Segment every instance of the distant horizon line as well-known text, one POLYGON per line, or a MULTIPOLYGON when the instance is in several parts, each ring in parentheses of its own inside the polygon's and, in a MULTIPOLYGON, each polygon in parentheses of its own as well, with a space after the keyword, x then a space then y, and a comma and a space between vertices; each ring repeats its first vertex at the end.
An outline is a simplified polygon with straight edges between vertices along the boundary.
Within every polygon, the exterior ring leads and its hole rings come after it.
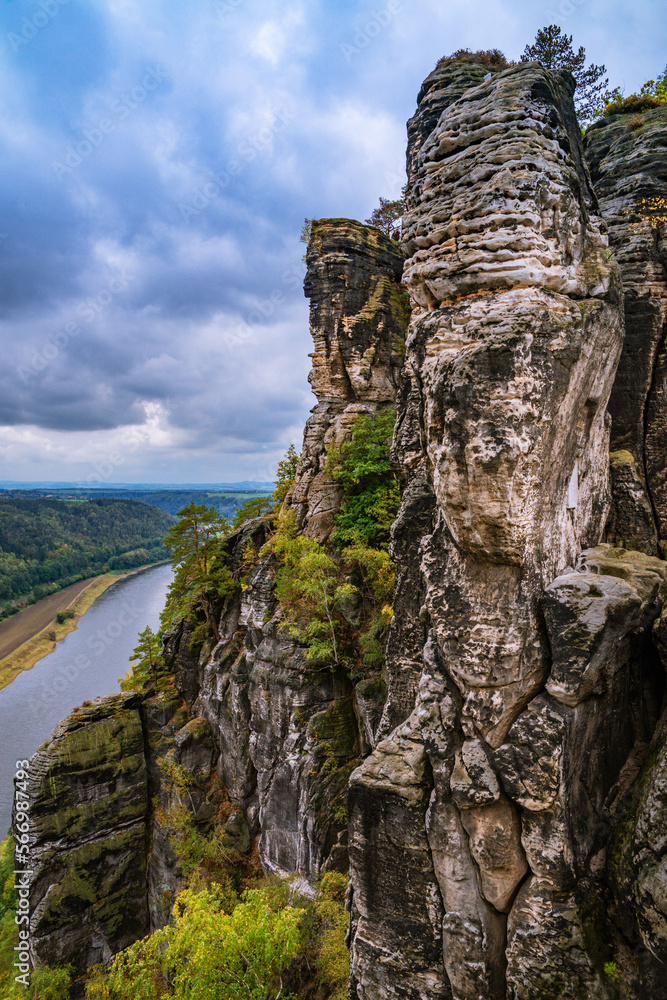
POLYGON ((78 480, 43 480, 39 481, 23 480, 0 480, 0 488, 27 488, 76 489, 95 490, 145 487, 146 488, 178 488, 201 489, 240 487, 267 489, 274 489, 275 482, 247 480, 219 482, 179 482, 131 481, 100 483, 89 483, 78 480))

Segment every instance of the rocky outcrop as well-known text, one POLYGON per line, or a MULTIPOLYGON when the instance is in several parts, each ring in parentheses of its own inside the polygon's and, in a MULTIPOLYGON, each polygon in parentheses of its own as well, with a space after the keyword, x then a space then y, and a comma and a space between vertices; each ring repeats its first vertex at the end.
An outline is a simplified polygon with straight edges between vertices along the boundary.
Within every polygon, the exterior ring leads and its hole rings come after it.
POLYGON ((342 490, 327 472, 327 447, 340 447, 358 414, 392 406, 396 397, 398 377, 404 354, 409 302, 401 284, 403 258, 399 244, 375 228, 347 219, 312 220, 304 291, 310 302, 310 326, 314 344, 309 382, 318 401, 306 425, 298 471, 285 505, 297 514, 304 535, 325 542, 333 531, 333 519, 342 499, 342 490))
POLYGON ((667 702, 667 563, 658 557, 664 536, 664 258, 661 228, 642 233, 624 213, 657 190, 664 166, 653 169, 664 128, 658 112, 648 112, 637 127, 614 117, 590 129, 586 147, 601 205, 609 215, 612 249, 597 210, 572 104, 573 78, 526 63, 493 72, 469 55, 441 61, 425 82, 408 129, 408 190, 402 249, 374 228, 344 219, 313 221, 306 261, 314 349, 311 382, 318 401, 306 428, 299 468, 284 505, 306 538, 329 542, 343 493, 328 471, 327 450, 340 447, 358 414, 398 406, 393 459, 402 502, 391 536, 397 588, 383 674, 355 683, 344 673, 316 663, 290 634, 275 591, 278 564, 269 544, 272 518, 251 519, 226 542, 226 563, 238 585, 218 606, 219 638, 192 644, 192 625, 183 621, 166 636, 165 655, 175 682, 164 691, 100 699, 69 716, 32 764, 33 944, 37 961, 97 962, 167 919, 184 870, 170 827, 183 818, 240 853, 252 851, 267 872, 304 875, 312 883, 325 870, 348 870, 353 1000, 667 1000, 667 702), (625 320, 629 331, 617 376, 625 320))
MULTIPOLYGON (((34 882, 32 935, 36 962, 73 963, 80 968, 107 959, 142 935, 166 923, 186 872, 179 851, 179 825, 205 836, 215 828, 220 845, 244 855, 254 842, 264 870, 283 874, 300 873, 312 882, 326 869, 347 870, 347 789, 350 773, 373 747, 387 689, 381 676, 369 677, 354 685, 345 674, 309 661, 306 648, 289 638, 275 593, 276 559, 266 546, 272 519, 257 518, 229 537, 226 559, 238 585, 218 609, 220 642, 192 643, 192 625, 183 621, 166 636, 165 655, 174 679, 164 690, 104 697, 71 713, 31 763, 34 882)), ((399 285, 403 259, 399 245, 374 228, 348 220, 313 221, 307 259, 306 293, 310 298, 314 348, 311 380, 318 402, 307 425, 296 478, 285 505, 308 537, 328 539, 342 495, 327 470, 327 449, 344 441, 357 414, 393 406, 407 323, 407 299, 399 285)))
MULTIPOLYGON (((233 803, 245 814, 252 836, 259 835, 259 856, 265 870, 283 874, 299 872, 314 880, 326 868, 346 869, 345 801, 348 776, 359 760, 359 734, 350 681, 336 676, 328 666, 313 666, 302 648, 281 633, 281 610, 274 596, 275 566, 272 555, 265 555, 251 571, 244 591, 228 601, 221 618, 221 641, 211 653, 201 655, 197 676, 197 695, 189 706, 191 714, 207 719, 218 751, 217 773, 233 803)), ((252 524, 231 543, 230 556, 240 558, 248 545, 258 550, 265 540, 265 523, 252 524)), ((173 636, 169 648, 176 660, 188 634, 173 636)))
POLYGON ((612 422, 612 473, 613 503, 608 533, 609 540, 656 555, 667 542, 667 302, 667 244, 665 240, 664 200, 667 196, 667 124, 664 107, 638 114, 616 114, 600 119, 586 131, 585 150, 602 215, 608 224, 610 245, 621 268, 625 295, 625 341, 609 406, 612 422))
POLYGON ((609 867, 618 913, 625 915, 627 939, 634 961, 632 969, 637 994, 660 996, 664 989, 664 972, 667 962, 667 726, 663 725, 656 734, 646 760, 637 780, 625 795, 629 802, 613 832, 609 852, 609 867))
POLYGON ((613 996, 614 985, 604 970, 614 932, 600 927, 605 895, 605 802, 634 747, 648 743, 657 719, 663 680, 649 637, 664 594, 664 563, 622 550, 598 547, 608 511, 608 402, 623 336, 621 279, 595 208, 573 110, 571 78, 522 63, 462 90, 456 77, 451 96, 443 86, 438 124, 407 153, 413 176, 403 231, 412 313, 393 452, 404 500, 392 536, 398 576, 394 626, 387 659, 388 698, 377 747, 350 779, 353 996, 360 1000, 454 996, 459 1000, 613 996))
POLYGON ((58 726, 47 743, 32 758, 29 769, 31 890, 30 895, 30 937, 33 961, 53 965, 73 962, 78 968, 104 961, 149 931, 146 889, 148 786, 143 731, 139 709, 140 697, 134 694, 121 694, 97 699, 76 709, 58 726))
MULTIPOLYGON (((264 547, 270 522, 257 519, 229 540, 229 565, 244 578, 243 590, 227 602, 220 619, 221 641, 212 649, 207 646, 193 664, 188 633, 182 629, 170 638, 168 648, 177 681, 192 714, 208 719, 219 754, 218 774, 234 803, 244 812, 253 835, 259 834, 259 857, 265 869, 279 873, 301 872, 311 881, 327 868, 347 868, 346 797, 349 774, 373 744, 386 692, 381 677, 354 686, 345 675, 309 660, 306 648, 291 640, 284 627, 283 612, 275 596, 276 560, 264 547)), ((314 351, 310 381, 318 401, 306 426, 299 468, 283 509, 293 512, 304 535, 322 541, 329 539, 343 493, 327 471, 327 448, 341 446, 358 414, 392 406, 404 347, 407 307, 400 281, 403 260, 399 245, 374 228, 347 219, 313 220, 307 255, 306 295, 310 298, 314 351)))

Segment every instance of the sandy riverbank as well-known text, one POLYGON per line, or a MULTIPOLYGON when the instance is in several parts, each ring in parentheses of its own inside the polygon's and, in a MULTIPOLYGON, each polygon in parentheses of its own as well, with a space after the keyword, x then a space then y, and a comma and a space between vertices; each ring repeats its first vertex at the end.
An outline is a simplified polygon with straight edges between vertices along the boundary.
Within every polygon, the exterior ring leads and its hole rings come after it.
POLYGON ((136 574, 157 564, 153 564, 122 573, 109 573, 78 582, 58 592, 47 597, 0 624, 0 689, 11 683, 20 672, 32 668, 34 664, 53 651, 56 643, 76 628, 79 619, 102 593, 119 580, 136 574), (57 612, 67 608, 74 610, 74 617, 59 625, 55 618, 57 612))

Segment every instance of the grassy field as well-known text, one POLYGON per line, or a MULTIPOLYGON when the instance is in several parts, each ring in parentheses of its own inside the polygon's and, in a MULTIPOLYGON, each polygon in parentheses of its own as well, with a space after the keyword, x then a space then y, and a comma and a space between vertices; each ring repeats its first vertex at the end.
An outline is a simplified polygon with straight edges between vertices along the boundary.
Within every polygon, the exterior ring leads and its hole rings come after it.
POLYGON ((29 606, 23 610, 0 622, 0 662, 21 645, 52 622, 58 611, 67 607, 91 584, 93 577, 88 577, 56 592, 29 606))
POLYGON ((0 689, 11 683, 20 672, 32 668, 36 662, 53 651, 57 642, 76 628, 79 619, 102 593, 118 580, 147 568, 141 567, 128 573, 108 573, 78 583, 33 605, 24 612, 0 624, 0 649, 6 653, 7 636, 3 634, 1 626, 13 625, 12 636, 13 649, 0 660, 0 689), (55 613, 66 608, 71 608, 76 615, 60 625, 55 619, 55 613), (44 613, 50 615, 44 624, 44 613))

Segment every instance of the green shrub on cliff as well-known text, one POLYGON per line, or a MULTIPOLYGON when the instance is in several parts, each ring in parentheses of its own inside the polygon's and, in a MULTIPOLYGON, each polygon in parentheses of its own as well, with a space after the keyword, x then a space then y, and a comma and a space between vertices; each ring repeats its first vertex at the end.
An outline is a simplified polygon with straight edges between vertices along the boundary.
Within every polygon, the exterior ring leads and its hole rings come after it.
POLYGON ((238 897, 229 887, 189 888, 180 893, 173 910, 173 922, 118 954, 110 967, 98 966, 87 973, 85 1000, 159 1000, 166 997, 176 1000, 268 1000, 278 996, 288 1000, 296 994, 315 1000, 345 1000, 350 960, 345 942, 348 920, 344 905, 347 880, 344 874, 332 872, 323 875, 314 899, 301 898, 292 880, 268 879, 261 888, 247 890, 238 897))
POLYGON ((272 496, 274 503, 278 504, 282 504, 295 478, 300 457, 292 443, 288 449, 283 458, 279 461, 276 472, 276 487, 272 496))
POLYGON ((342 604, 349 595, 349 587, 341 578, 338 564, 327 553, 322 545, 299 534, 294 515, 288 514, 279 520, 277 529, 270 542, 271 549, 281 563, 276 582, 276 595, 283 609, 285 623, 291 637, 308 646, 308 656, 316 662, 329 663, 334 667, 345 661, 341 645, 344 620, 340 612, 342 604))
POLYGON ((608 101, 604 109, 605 117, 617 114, 639 114, 667 103, 667 66, 661 78, 647 80, 638 93, 633 93, 624 98, 619 88, 608 95, 608 101))
POLYGON ((232 525, 232 530, 239 528, 247 519, 268 514, 276 510, 283 502, 295 478, 300 456, 292 443, 283 457, 278 463, 275 476, 276 488, 270 497, 255 498, 247 501, 237 510, 232 525))
POLYGON ((237 585, 225 563, 222 543, 229 533, 229 522, 213 508, 191 503, 179 512, 179 521, 165 535, 165 545, 171 551, 175 568, 174 580, 170 586, 160 624, 164 630, 178 620, 185 619, 195 624, 192 643, 203 640, 207 634, 213 634, 217 643, 219 638, 216 608, 220 601, 233 592, 237 585))
POLYGON ((347 876, 337 872, 327 872, 322 877, 319 887, 319 895, 315 902, 317 926, 311 962, 313 967, 316 981, 321 991, 321 995, 328 1000, 346 1000, 349 974, 349 953, 345 943, 348 926, 348 916, 344 906, 347 883, 347 876))
POLYGON ((378 413, 360 415, 354 423, 350 439, 338 450, 332 448, 328 449, 328 468, 334 479, 340 482, 345 492, 340 510, 335 517, 336 530, 332 540, 338 546, 361 542, 374 547, 386 547, 391 526, 398 510, 399 498, 398 488, 390 466, 390 451, 396 415, 391 408, 378 413))
POLYGON ((139 641, 132 653, 130 670, 119 682, 122 691, 141 691, 150 684, 160 691, 161 683, 168 679, 168 671, 162 655, 162 644, 160 638, 147 626, 138 636, 139 641))
MULTIPOLYGON (((14 949, 19 943, 18 929, 14 919, 17 905, 14 871, 14 843, 12 838, 9 834, 0 844, 0 995, 3 999, 10 996, 10 988, 17 985, 13 982, 15 970, 13 966, 16 953, 14 949)), ((16 986, 16 993, 20 989, 24 988, 16 986)))
POLYGON ((391 409, 379 413, 361 414, 354 423, 349 440, 338 450, 329 448, 327 470, 344 487, 341 508, 336 515, 332 545, 327 547, 300 534, 295 517, 289 513, 278 518, 276 530, 268 544, 280 563, 277 575, 276 594, 284 613, 284 621, 291 637, 307 646, 309 659, 335 668, 342 667, 355 677, 382 667, 387 628, 391 620, 394 585, 394 568, 387 551, 390 529, 398 508, 399 496, 389 459, 395 416, 391 409))
POLYGON ((198 891, 187 889, 178 896, 173 913, 173 924, 161 929, 117 955, 109 971, 98 969, 90 975, 86 989, 86 1000, 157 1000, 163 996, 178 1000, 264 1000, 282 993, 281 975, 306 947, 305 910, 288 905, 275 907, 267 890, 247 890, 239 901, 218 887, 198 891))

